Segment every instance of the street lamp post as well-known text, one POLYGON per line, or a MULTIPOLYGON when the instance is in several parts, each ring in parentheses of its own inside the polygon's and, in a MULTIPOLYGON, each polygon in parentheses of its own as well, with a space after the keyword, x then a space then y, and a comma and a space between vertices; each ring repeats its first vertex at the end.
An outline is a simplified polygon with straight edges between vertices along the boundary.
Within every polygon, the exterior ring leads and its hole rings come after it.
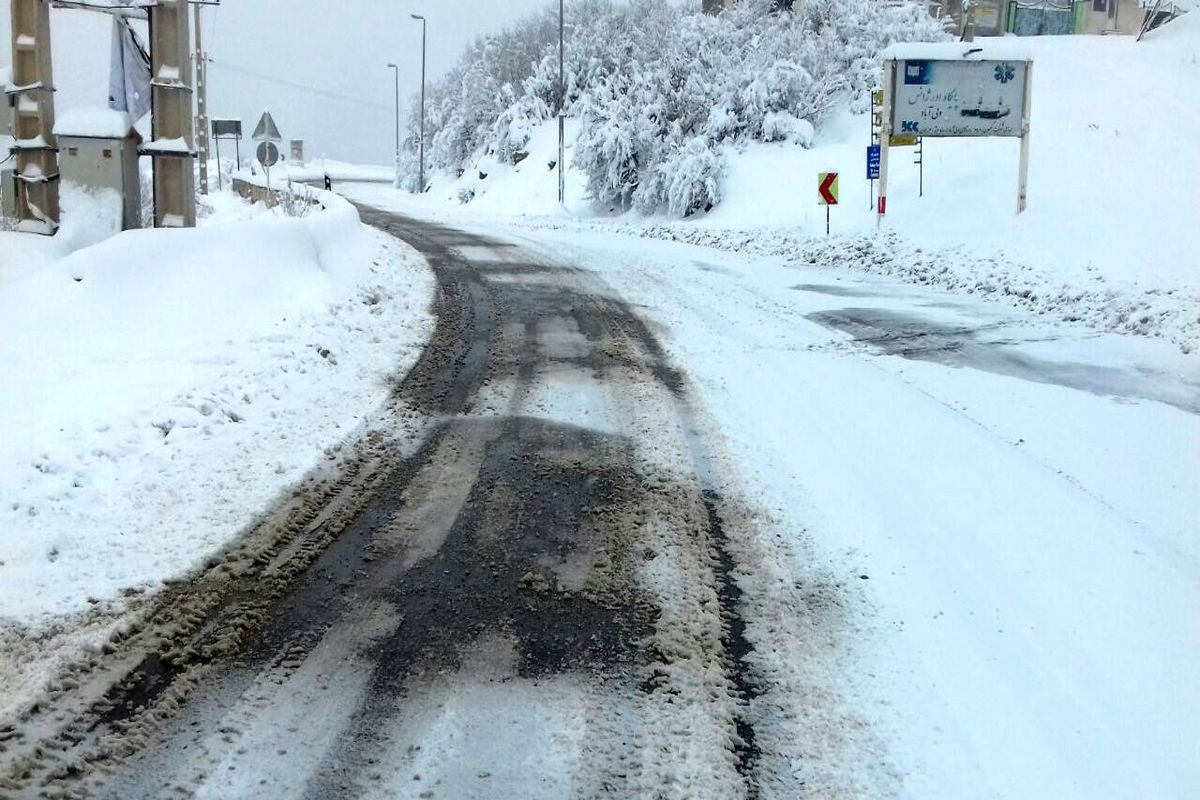
POLYGON ((400 161, 400 102, 399 79, 399 68, 397 64, 390 63, 386 66, 394 71, 395 83, 395 175, 394 184, 395 188, 399 188, 401 184, 400 161))
POLYGON ((558 131, 559 145, 558 168, 558 198, 560 206, 565 204, 565 77, 564 18, 564 0, 559 0, 560 21, 559 30, 559 49, 560 63, 558 105, 558 131))
POLYGON ((421 112, 419 154, 420 165, 419 170, 419 180, 418 193, 424 193, 425 189, 424 175, 425 171, 425 92, 426 70, 426 20, 424 16, 416 14, 410 14, 412 18, 421 22, 422 26, 422 66, 421 89, 421 112))

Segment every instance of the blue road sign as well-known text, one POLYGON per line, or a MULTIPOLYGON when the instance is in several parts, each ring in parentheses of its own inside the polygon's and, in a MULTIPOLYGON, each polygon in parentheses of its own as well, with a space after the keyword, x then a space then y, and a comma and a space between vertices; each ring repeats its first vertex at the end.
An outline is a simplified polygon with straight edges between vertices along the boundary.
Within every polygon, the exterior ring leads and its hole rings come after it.
POLYGON ((877 180, 880 176, 881 145, 870 145, 867 149, 867 178, 870 180, 877 180))

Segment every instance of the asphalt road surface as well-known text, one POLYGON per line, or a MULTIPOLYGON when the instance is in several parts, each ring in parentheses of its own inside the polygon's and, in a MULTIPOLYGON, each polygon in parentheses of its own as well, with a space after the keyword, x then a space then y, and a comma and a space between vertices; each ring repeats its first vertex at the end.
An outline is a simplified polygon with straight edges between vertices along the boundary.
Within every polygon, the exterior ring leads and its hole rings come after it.
POLYGON ((746 511, 723 493, 701 410, 690 402, 686 377, 667 361, 650 327, 595 277, 509 244, 364 208, 363 219, 413 245, 437 272, 436 333, 414 370, 398 379, 383 425, 363 434, 224 556, 164 593, 146 625, 124 632, 0 736, 0 796, 357 798, 722 797, 792 796, 786 773, 771 762, 771 739, 785 734, 769 718, 771 682, 755 672, 738 574, 747 560, 746 511))

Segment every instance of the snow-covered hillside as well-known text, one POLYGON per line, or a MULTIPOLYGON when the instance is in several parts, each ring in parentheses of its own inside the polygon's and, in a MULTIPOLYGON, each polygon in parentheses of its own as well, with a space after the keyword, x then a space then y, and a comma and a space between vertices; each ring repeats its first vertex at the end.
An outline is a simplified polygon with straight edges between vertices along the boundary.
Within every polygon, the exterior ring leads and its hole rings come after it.
MULTIPOLYGON (((1015 215, 1018 149, 1015 140, 926 140, 923 198, 912 148, 893 152, 888 217, 879 236, 865 177, 865 148, 869 140, 869 118, 845 105, 818 130, 811 149, 790 143, 749 142, 726 147, 721 204, 686 221, 629 213, 612 204, 598 206, 589 195, 586 174, 575 168, 567 174, 567 207, 575 220, 569 222, 557 207, 557 181, 548 165, 558 157, 554 122, 534 128, 527 147, 529 157, 516 166, 494 155, 483 155, 461 176, 436 173, 423 207, 473 215, 523 215, 541 225, 601 224, 633 235, 662 237, 842 269, 882 273, 997 298, 1059 319, 1082 321, 1104 329, 1163 336, 1190 350, 1200 345, 1200 321, 1194 312, 1200 291, 1200 274, 1191 266, 1199 249, 1200 148, 1186 146, 1200 120, 1200 15, 1190 14, 1136 42, 1130 37, 1040 37, 1023 40, 1035 62, 1028 212, 1015 215), (832 210, 833 237, 824 237, 825 210, 817 204, 817 174, 828 170, 841 173, 841 205, 832 210)), ((568 142, 574 142, 581 123, 569 119, 568 142)))
POLYGON ((697 5, 654 0, 625 3, 609 0, 573 1, 567 20, 564 83, 560 88, 557 9, 550 6, 468 50, 454 70, 430 86, 425 115, 413 118, 401 163, 409 189, 417 186, 417 139, 425 135, 428 165, 456 174, 471 167, 481 152, 515 164, 526 152, 535 127, 559 113, 579 121, 573 166, 587 175, 588 190, 603 203, 686 216, 720 202, 720 175, 724 162, 723 146, 744 141, 810 141, 813 129, 844 99, 861 103, 873 83, 875 58, 890 43, 948 38, 941 25, 918 2, 880 3, 869 0, 815 0, 798 5, 794 12, 781 12, 774 0, 746 0, 717 16, 702 14, 697 5))

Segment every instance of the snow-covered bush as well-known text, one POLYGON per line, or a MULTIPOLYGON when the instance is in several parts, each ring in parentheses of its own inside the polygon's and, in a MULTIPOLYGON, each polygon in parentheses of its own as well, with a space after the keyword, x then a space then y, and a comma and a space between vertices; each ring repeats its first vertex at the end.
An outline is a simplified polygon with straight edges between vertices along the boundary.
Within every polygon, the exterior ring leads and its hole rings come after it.
POLYGON ((807 120, 803 120, 786 111, 768 112, 764 117, 762 125, 762 141, 771 142, 788 141, 806 147, 810 147, 815 131, 813 125, 807 120))
MULTIPOLYGON (((937 40, 947 35, 920 3, 894 5, 877 0, 807 0, 793 12, 779 12, 775 0, 747 0, 714 17, 666 0, 573 0, 568 4, 566 62, 561 102, 567 114, 581 120, 573 164, 586 173, 590 195, 603 206, 686 216, 719 203, 722 147, 746 140, 785 141, 810 147, 815 130, 834 106, 847 102, 864 111, 870 90, 879 79, 879 53, 893 42, 937 40)), ((475 42, 455 69, 429 89, 427 103, 427 169, 463 174, 485 153, 506 161, 523 152, 536 126, 556 115, 560 100, 557 48, 557 6, 551 6, 493 37, 475 42)), ((403 170, 407 187, 415 189, 419 115, 413 114, 403 170)))
POLYGON ((707 211, 720 202, 720 180, 723 167, 723 162, 705 136, 695 136, 680 148, 656 169, 666 174, 666 206, 669 213, 677 216, 686 217, 698 211, 707 211))

